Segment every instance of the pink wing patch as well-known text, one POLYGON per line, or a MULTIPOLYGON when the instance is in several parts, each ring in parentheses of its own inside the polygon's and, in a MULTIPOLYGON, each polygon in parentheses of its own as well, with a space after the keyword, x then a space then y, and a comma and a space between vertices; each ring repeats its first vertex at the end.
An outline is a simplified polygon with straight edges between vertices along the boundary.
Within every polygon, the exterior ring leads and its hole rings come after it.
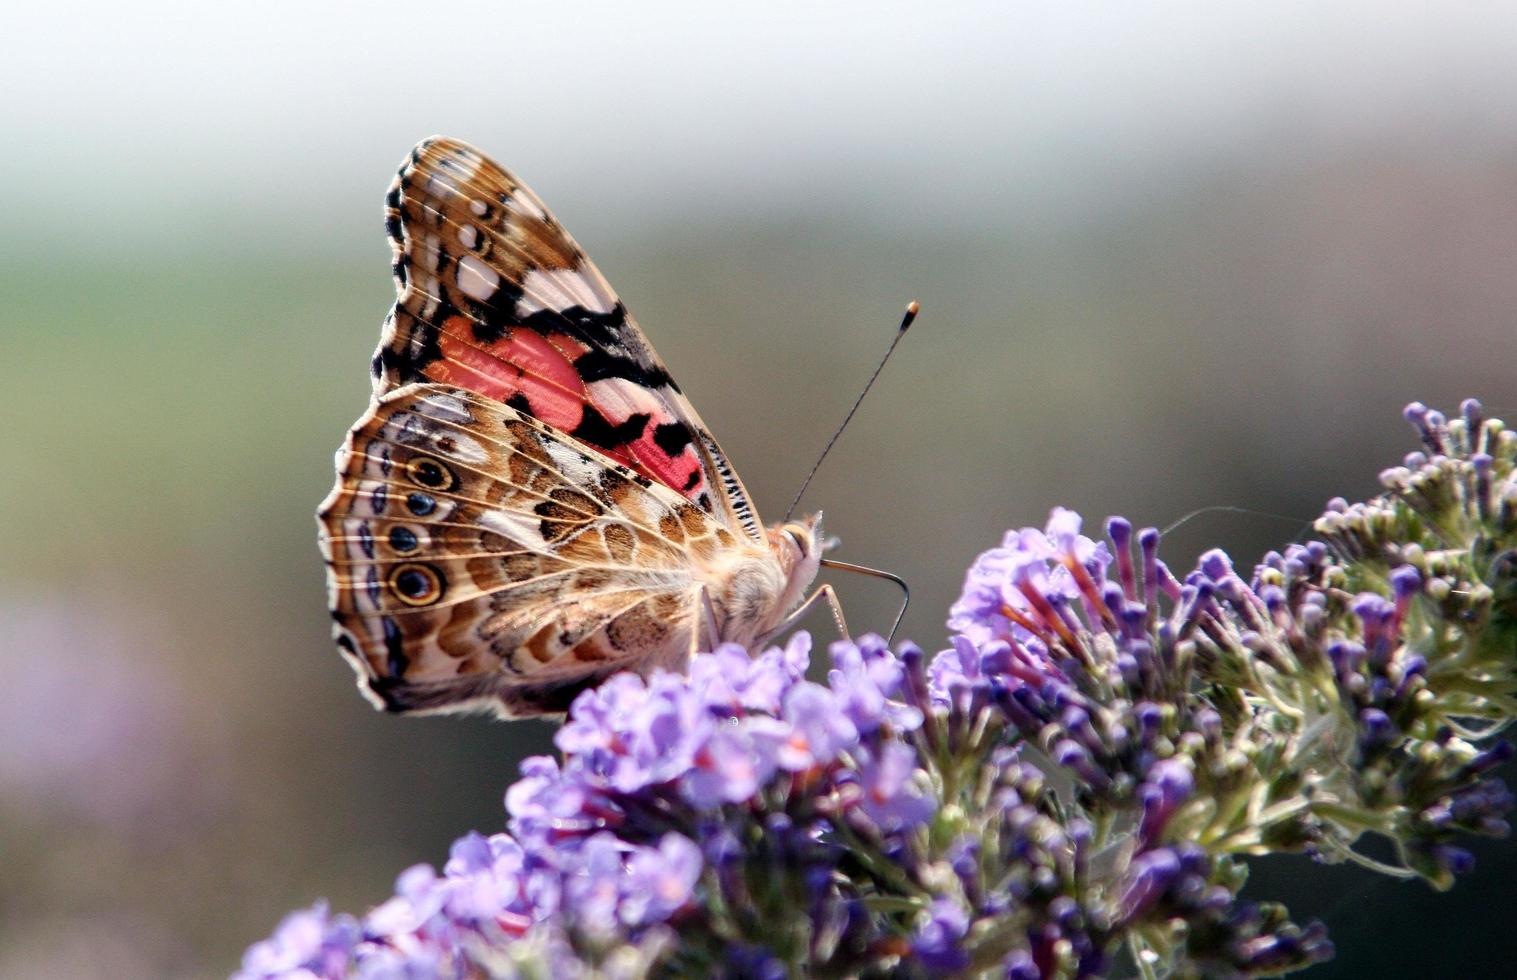
POLYGON ((443 357, 426 365, 421 374, 434 381, 466 388, 508 404, 593 446, 607 456, 703 505, 709 506, 709 490, 687 426, 671 415, 658 397, 628 380, 609 378, 586 383, 574 363, 592 349, 566 334, 515 328, 489 344, 469 339, 472 320, 456 315, 443 323, 437 340, 443 357))

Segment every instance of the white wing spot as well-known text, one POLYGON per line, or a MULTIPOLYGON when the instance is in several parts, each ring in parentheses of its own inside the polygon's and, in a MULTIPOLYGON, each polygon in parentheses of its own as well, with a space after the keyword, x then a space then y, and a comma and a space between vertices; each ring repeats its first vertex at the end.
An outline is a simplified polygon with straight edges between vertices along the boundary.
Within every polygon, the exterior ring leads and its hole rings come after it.
POLYGON ((486 510, 479 514, 478 523, 486 528, 502 535, 509 540, 531 549, 542 549, 547 547, 540 530, 541 522, 534 518, 529 518, 506 511, 494 510, 486 510))
POLYGON ((624 379, 610 378, 593 381, 586 387, 607 419, 617 424, 637 413, 647 413, 657 422, 666 422, 672 417, 668 405, 659 395, 642 386, 624 379))
POLYGON ((523 280, 522 289, 523 294, 517 305, 519 314, 529 315, 545 308, 560 310, 577 305, 592 312, 603 314, 611 312, 615 302, 596 287, 580 271, 573 269, 531 269, 523 280))
POLYGON ((472 180, 477 175, 478 167, 478 157, 474 154, 465 152, 461 149, 454 149, 450 158, 445 158, 441 161, 442 165, 459 174, 463 181, 472 180))
POLYGON ((604 468, 592 460, 587 461, 579 451, 558 441, 549 441, 545 444, 550 458, 555 466, 567 479, 572 484, 578 486, 593 486, 599 479, 604 468))
POLYGON ((455 423, 472 425, 475 421, 465 400, 453 394, 433 393, 425 396, 419 400, 419 405, 426 410, 422 413, 431 419, 455 423))
POLYGON ((439 453, 473 466, 481 466, 490 462, 490 457, 481 443, 451 431, 433 433, 432 443, 439 453), (444 438, 452 440, 448 449, 445 453, 440 444, 444 438))
MULTIPOLYGON (((422 319, 427 320, 433 317, 440 307, 440 292, 437 279, 435 275, 428 275, 422 283, 420 291, 426 298, 421 315, 422 319)), ((418 350, 424 334, 415 332, 411 340, 412 347, 418 350)))
POLYGON ((500 277, 498 273, 473 256, 469 255, 460 259, 457 279, 459 288, 464 294, 477 301, 484 302, 494 295, 500 285, 500 277))
POLYGON ((547 216, 545 211, 524 193, 518 192, 510 197, 507 207, 516 212, 528 215, 539 220, 547 221, 547 216))
POLYGON ((483 201, 476 199, 471 199, 469 205, 472 212, 477 216, 482 217, 488 213, 488 205, 483 201))
MULTIPOLYGON (((445 198, 455 196, 457 192, 454 186, 437 174, 429 175, 423 191, 429 196, 436 198, 445 198)), ((428 204, 425 209, 436 213, 438 218, 442 215, 428 204)))
POLYGON ((429 233, 425 238, 420 249, 419 264, 423 270, 435 274, 438 270, 440 255, 440 239, 438 235, 429 233))
POLYGON ((476 247, 478 240, 478 233, 475 227, 471 225, 464 225, 459 227, 457 234, 459 241, 467 248, 471 250, 476 247))

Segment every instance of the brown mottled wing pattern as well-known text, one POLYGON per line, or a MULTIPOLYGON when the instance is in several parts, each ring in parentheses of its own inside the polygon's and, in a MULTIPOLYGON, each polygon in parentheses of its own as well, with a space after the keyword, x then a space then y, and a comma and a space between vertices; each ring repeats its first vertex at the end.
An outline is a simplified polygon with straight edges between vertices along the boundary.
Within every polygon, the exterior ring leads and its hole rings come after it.
POLYGON ((677 493, 509 406, 465 390, 432 384, 411 384, 379 397, 337 455, 338 483, 318 512, 338 643, 359 674, 361 686, 374 703, 393 712, 490 708, 509 716, 563 711, 578 692, 618 670, 680 665, 701 623, 700 594, 693 563, 740 545, 735 536, 677 493))
POLYGON ((421 142, 404 162, 387 197, 387 227, 392 241, 397 299, 372 365, 377 394, 413 382, 434 382, 467 389, 511 405, 681 495, 733 531, 761 544, 766 539, 746 492, 723 453, 609 284, 540 200, 514 176, 468 144, 441 136, 421 142))

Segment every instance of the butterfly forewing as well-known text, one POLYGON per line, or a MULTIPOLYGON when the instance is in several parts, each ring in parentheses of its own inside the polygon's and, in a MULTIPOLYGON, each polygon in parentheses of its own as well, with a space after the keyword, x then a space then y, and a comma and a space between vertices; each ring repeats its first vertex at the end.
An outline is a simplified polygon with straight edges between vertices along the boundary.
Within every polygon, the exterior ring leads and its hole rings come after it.
POLYGON ((459 141, 436 137, 419 144, 400 170, 387 199, 387 227, 392 240, 398 297, 374 362, 377 393, 420 380, 464 388, 508 404, 680 494, 736 532, 762 543, 764 535, 745 491, 718 446, 623 305, 590 260, 530 190, 479 151, 459 141))

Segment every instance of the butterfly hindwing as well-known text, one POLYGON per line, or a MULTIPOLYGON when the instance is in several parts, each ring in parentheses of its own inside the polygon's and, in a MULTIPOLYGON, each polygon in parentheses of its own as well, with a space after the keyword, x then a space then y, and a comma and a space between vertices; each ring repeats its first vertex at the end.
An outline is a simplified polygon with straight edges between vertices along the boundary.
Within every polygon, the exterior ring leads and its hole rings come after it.
POLYGON ((393 711, 417 711, 488 706, 508 715, 563 711, 574 694, 616 670, 672 666, 691 648, 701 621, 698 564, 740 544, 737 538, 682 495, 510 406, 467 390, 430 384, 410 384, 378 397, 338 455, 338 484, 318 512, 338 641, 372 700, 393 711))
POLYGON ((680 495, 735 532, 761 543, 765 538, 746 493, 727 460, 616 294, 574 241, 527 187, 476 149, 441 136, 419 143, 401 168, 387 198, 387 227, 392 241, 397 298, 373 363, 377 394, 413 382, 432 382, 469 390, 512 406, 680 495))

